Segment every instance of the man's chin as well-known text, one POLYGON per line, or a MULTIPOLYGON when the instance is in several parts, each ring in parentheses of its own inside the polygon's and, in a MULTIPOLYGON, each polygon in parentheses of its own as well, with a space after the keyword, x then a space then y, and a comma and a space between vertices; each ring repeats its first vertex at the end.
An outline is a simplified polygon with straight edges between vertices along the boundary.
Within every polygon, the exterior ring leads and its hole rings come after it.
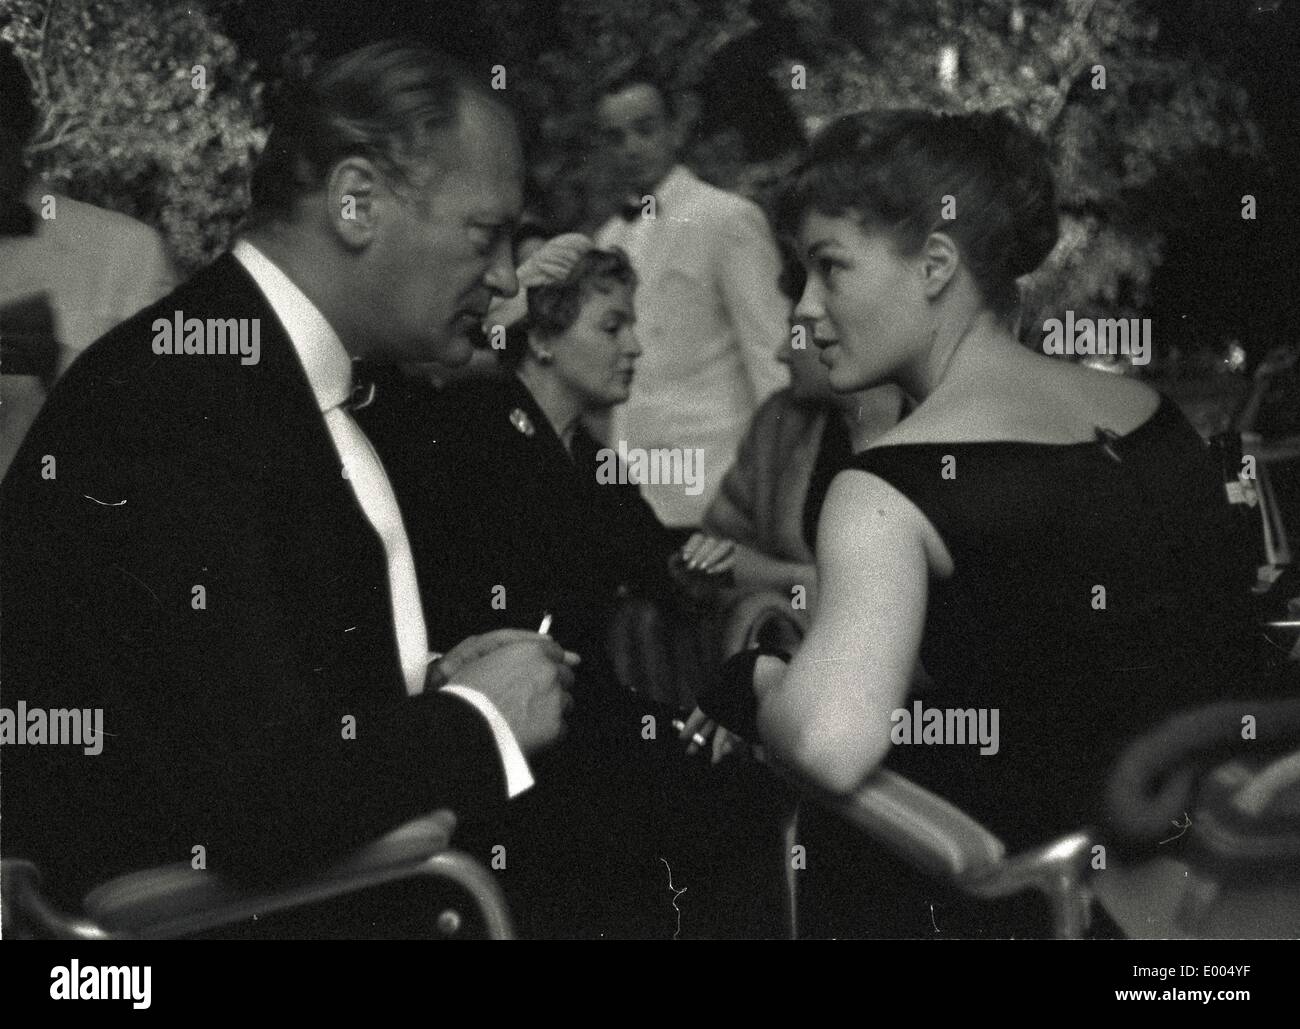
POLYGON ((439 350, 435 360, 447 367, 457 368, 469 364, 477 348, 467 333, 457 333, 448 338, 444 344, 439 350))
POLYGON ((474 339, 476 327, 456 322, 436 341, 424 341, 417 360, 424 362, 433 362, 448 368, 459 368, 469 363, 475 352, 476 348, 474 339))

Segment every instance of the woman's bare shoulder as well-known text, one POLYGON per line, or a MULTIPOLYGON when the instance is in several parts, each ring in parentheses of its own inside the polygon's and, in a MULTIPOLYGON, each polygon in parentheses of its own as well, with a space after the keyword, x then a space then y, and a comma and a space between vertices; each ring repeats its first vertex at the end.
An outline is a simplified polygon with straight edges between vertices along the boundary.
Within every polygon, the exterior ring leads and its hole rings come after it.
POLYGON ((1049 366, 1031 365, 1021 374, 970 384, 952 383, 929 397, 907 418, 872 442, 872 446, 952 443, 1017 442, 1065 445, 1091 440, 1098 426, 1123 436, 1145 423, 1159 406, 1160 396, 1154 389, 1136 380, 1044 358, 1049 366))

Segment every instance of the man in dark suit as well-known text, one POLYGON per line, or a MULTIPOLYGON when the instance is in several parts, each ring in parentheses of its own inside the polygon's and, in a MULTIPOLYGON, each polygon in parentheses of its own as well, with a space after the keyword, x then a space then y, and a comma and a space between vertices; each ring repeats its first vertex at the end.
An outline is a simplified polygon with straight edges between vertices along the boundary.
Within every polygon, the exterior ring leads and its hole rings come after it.
POLYGON ((0 488, 4 695, 6 708, 102 710, 102 746, 8 745, 3 748, 4 853, 38 860, 56 897, 72 902, 87 886, 133 868, 203 856, 208 867, 261 882, 318 868, 409 818, 447 804, 480 826, 532 781, 525 757, 560 737, 575 657, 544 636, 515 630, 471 638, 440 659, 429 654, 408 540, 383 467, 355 421, 351 360, 464 362, 490 298, 515 293, 510 234, 521 205, 522 159, 511 116, 475 78, 435 52, 384 42, 331 61, 286 101, 253 180, 253 213, 231 253, 88 348, 54 391, 0 488))

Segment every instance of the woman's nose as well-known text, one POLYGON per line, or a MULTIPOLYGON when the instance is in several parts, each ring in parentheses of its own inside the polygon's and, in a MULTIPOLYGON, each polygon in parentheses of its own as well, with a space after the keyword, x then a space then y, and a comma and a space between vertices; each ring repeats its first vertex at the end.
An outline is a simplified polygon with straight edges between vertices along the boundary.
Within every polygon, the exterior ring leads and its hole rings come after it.
POLYGON ((794 311, 794 321, 812 324, 825 317, 825 310, 820 287, 816 284, 814 276, 809 275, 802 295, 794 311))
POLYGON ((626 355, 633 358, 638 357, 644 352, 636 332, 630 326, 624 330, 624 341, 623 350, 626 355))

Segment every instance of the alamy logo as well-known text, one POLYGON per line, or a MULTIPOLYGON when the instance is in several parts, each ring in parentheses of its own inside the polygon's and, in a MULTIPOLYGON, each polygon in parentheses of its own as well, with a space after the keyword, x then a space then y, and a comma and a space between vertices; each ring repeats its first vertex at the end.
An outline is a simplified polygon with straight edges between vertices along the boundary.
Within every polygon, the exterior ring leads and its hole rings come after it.
POLYGON ((703 449, 661 448, 647 450, 643 448, 629 448, 626 441, 620 441, 617 450, 602 447, 597 456, 600 463, 596 474, 597 484, 684 485, 687 496, 700 496, 704 485, 703 449))
POLYGON ((1065 320, 1049 319, 1044 322, 1043 351, 1052 356, 1112 356, 1127 355, 1133 365, 1146 365, 1151 359, 1151 319, 1108 319, 1076 318, 1072 310, 1067 310, 1065 320))
POLYGON ((980 755, 990 756, 999 752, 999 708, 944 709, 924 707, 920 700, 915 700, 911 710, 900 708, 892 712, 890 738, 895 745, 963 745, 980 743, 980 755))
POLYGON ((18 701, 17 710, 0 707, 0 745, 80 745, 87 756, 98 756, 103 750, 103 709, 58 709, 28 708, 26 701, 18 701))
POLYGON ((151 966, 80 966, 78 959, 72 959, 69 966, 58 965, 51 969, 50 997, 56 1000, 131 1000, 133 1009, 148 1009, 151 1004, 151 966))
POLYGON ((257 364, 260 359, 260 319, 233 318, 221 319, 185 318, 182 311, 176 310, 173 319, 159 318, 152 323, 152 329, 155 334, 152 344, 153 352, 158 355, 184 354, 189 355, 239 355, 243 365, 257 364))

